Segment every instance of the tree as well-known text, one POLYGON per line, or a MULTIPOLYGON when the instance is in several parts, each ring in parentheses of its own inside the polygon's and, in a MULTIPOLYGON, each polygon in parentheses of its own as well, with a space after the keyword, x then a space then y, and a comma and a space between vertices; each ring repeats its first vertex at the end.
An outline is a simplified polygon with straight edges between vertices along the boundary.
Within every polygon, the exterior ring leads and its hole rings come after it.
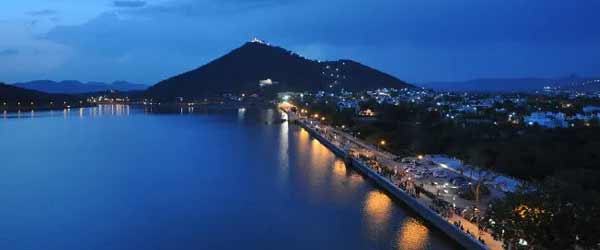
POLYGON ((594 249, 600 242, 598 236, 600 232, 600 202, 597 198, 599 192, 583 189, 579 186, 567 183, 555 178, 548 178, 545 182, 522 188, 516 192, 509 194, 503 199, 494 201, 487 213, 488 219, 487 224, 493 231, 493 235, 496 239, 503 240, 505 248, 520 249, 573 249, 577 247, 585 249, 594 249))

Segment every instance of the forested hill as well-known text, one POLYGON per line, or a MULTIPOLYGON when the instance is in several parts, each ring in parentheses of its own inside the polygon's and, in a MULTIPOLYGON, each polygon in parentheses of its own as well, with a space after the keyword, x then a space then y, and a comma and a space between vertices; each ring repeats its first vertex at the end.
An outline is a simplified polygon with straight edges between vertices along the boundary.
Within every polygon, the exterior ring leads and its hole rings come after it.
POLYGON ((259 92, 263 88, 275 88, 279 91, 309 91, 335 89, 345 89, 351 91, 379 88, 401 88, 413 86, 390 75, 350 60, 345 60, 321 62, 307 59, 290 51, 258 41, 249 42, 225 55, 209 63, 194 70, 181 74, 160 82, 145 92, 148 97, 165 100, 172 100, 177 97, 195 98, 226 93, 252 93, 259 92), (263 87, 258 85, 263 80, 263 87))

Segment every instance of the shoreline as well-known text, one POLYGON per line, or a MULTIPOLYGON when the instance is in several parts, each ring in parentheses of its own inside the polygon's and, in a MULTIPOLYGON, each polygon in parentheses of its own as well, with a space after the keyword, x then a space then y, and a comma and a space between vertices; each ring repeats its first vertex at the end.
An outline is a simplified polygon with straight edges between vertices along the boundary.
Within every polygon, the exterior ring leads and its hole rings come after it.
POLYGON ((337 156, 345 159, 346 163, 373 182, 396 200, 401 202, 418 215, 428 224, 434 227, 446 235, 460 246, 466 249, 476 249, 480 250, 489 249, 488 247, 456 227, 425 205, 421 203, 410 195, 396 186, 387 179, 376 172, 361 161, 349 156, 345 151, 332 143, 321 135, 316 131, 300 121, 296 120, 295 124, 307 131, 313 137, 330 150, 337 156))
POLYGON ((52 111, 63 110, 72 109, 85 108, 89 108, 99 106, 95 104, 91 104, 89 105, 81 105, 57 107, 44 106, 42 107, 11 107, 13 106, 8 107, 4 107, 0 108, 0 112, 2 112, 10 114, 21 112, 29 112, 34 111, 34 112, 38 111, 42 112, 47 111, 52 111))

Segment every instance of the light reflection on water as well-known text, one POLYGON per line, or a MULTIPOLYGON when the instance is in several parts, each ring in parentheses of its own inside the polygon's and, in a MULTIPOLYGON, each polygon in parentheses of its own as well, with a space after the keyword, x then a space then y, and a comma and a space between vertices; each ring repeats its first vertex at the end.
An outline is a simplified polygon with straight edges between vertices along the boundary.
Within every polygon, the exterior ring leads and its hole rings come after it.
POLYGON ((72 113, 76 113, 74 115, 80 118, 92 117, 93 118, 97 117, 101 117, 105 115, 112 116, 130 116, 130 105, 124 105, 116 104, 114 105, 99 105, 94 107, 82 108, 65 108, 61 110, 55 110, 39 111, 33 110, 27 111, 7 112, 6 110, 2 112, 2 119, 10 119, 31 118, 35 118, 54 117, 61 116, 66 119, 72 115, 72 113))
POLYGON ((329 182, 332 189, 334 199, 340 204, 343 204, 348 201, 354 193, 355 194, 357 186, 363 183, 363 178, 358 174, 350 171, 342 159, 335 159, 333 166, 331 169, 331 179, 329 182))
POLYGON ((377 190, 374 190, 369 193, 366 198, 364 204, 364 213, 368 224, 367 225, 369 233, 376 234, 381 230, 386 230, 390 222, 389 220, 391 215, 392 201, 387 195, 377 190))
POLYGON ((398 235, 398 246, 397 246, 399 250, 415 250, 426 249, 428 243, 429 233, 429 229, 421 223, 413 218, 408 218, 404 220, 400 231, 398 235))
POLYGON ((308 154, 307 153, 308 161, 308 166, 307 166, 310 171, 308 180, 310 189, 314 199, 318 200, 328 198, 324 195, 327 194, 320 189, 326 186, 327 180, 327 173, 331 170, 327 167, 329 167, 331 162, 335 161, 335 156, 325 147, 319 143, 316 139, 310 138, 308 143, 304 145, 300 145, 301 147, 304 146, 309 147, 308 154))
MULTIPOLYGON (((393 247, 400 250, 410 250, 433 249, 430 243, 430 230, 420 221, 411 217, 406 217, 398 218, 397 212, 398 208, 388 194, 378 190, 373 190, 364 195, 363 201, 363 213, 367 235, 376 241, 383 241, 387 232, 394 232, 393 247)), ((298 133, 299 146, 301 152, 310 151, 308 155, 310 158, 309 165, 311 186, 317 186, 323 188, 320 185, 328 175, 332 177, 329 183, 332 193, 331 198, 342 205, 345 201, 349 201, 351 196, 356 194, 356 188, 365 182, 362 176, 350 170, 346 165, 342 159, 337 158, 333 160, 333 164, 323 164, 328 161, 332 161, 332 153, 315 139, 310 136, 308 132, 302 129, 298 133), (324 169, 323 166, 330 166, 324 169)))
MULTIPOLYGON (((452 249, 443 237, 429 229, 399 206, 386 194, 375 189, 371 183, 355 172, 304 130, 287 123, 268 123, 280 114, 275 111, 234 110, 228 115, 179 117, 177 109, 174 116, 154 116, 150 107, 142 109, 127 119, 111 119, 115 117, 131 115, 127 105, 102 105, 91 108, 44 112, 35 112, 34 118, 57 117, 51 123, 55 132, 48 135, 42 134, 41 142, 64 138, 80 142, 61 146, 78 153, 75 159, 86 164, 75 164, 78 169, 92 169, 88 181, 69 180, 65 185, 86 187, 91 182, 100 187, 93 195, 78 196, 77 202, 67 201, 69 212, 85 215, 91 208, 85 207, 93 197, 107 197, 107 207, 93 207, 100 212, 110 211, 144 227, 145 233, 139 238, 150 243, 162 240, 148 237, 156 227, 166 226, 147 218, 162 216, 179 228, 198 228, 206 233, 186 239, 187 230, 178 231, 173 238, 192 241, 197 238, 210 242, 224 242, 214 230, 220 227, 219 233, 235 228, 246 234, 246 243, 259 244, 247 238, 259 237, 264 241, 266 236, 299 244, 292 249, 328 249, 332 248, 357 249, 452 249), (203 143, 203 137, 235 142, 232 152, 219 152, 218 145, 203 143), (120 138, 134 137, 132 143, 125 140, 107 147, 87 139, 95 136, 107 144, 114 143, 112 133, 122 131, 120 138), (188 177, 199 169, 218 165, 210 177, 202 181, 203 175, 188 177), (118 186, 119 199, 110 200, 112 193, 104 187, 107 180, 118 186), (184 222, 196 215, 199 219, 188 224, 170 219, 180 215, 186 215, 184 222), (150 188, 165 198, 165 207, 159 206, 161 199, 146 191, 150 188), (159 150, 164 150, 165 165, 156 162, 161 156, 151 155, 159 150), (217 156, 198 156, 196 146, 217 156), (138 183, 121 182, 111 176, 137 180, 138 183), (140 200, 156 206, 152 210, 137 204, 140 200), (107 155, 120 157, 116 169, 107 155), (169 140, 169 147, 155 146, 157 141, 169 140), (87 126, 75 126, 63 121, 61 117, 87 126), (124 155, 121 142, 130 145, 124 155), (145 147, 136 147, 138 140, 146 142, 145 147), (300 240, 296 242, 286 238, 288 234, 300 240), (202 183, 211 183, 211 188, 205 189, 202 183), (216 185, 225 191, 214 193, 216 185), (207 157, 219 161, 205 163, 207 157), (99 153, 99 157, 85 154, 91 152, 99 153), (93 165, 100 162, 106 164, 97 168, 93 165), (214 223, 203 227, 205 220, 214 223), (244 196, 231 195, 247 191, 244 196), (228 123, 216 122, 217 117, 228 123), (105 173, 104 179, 95 173, 105 173), (276 229, 264 229, 263 224, 276 229), (170 126, 178 126, 185 129, 174 129, 170 126), (259 194, 266 191, 268 195, 263 197, 259 194), (253 121, 257 116, 265 120, 253 121), (152 183, 164 183, 170 185, 156 185, 152 183), (173 214, 163 214, 171 209, 173 214), (122 211, 137 211, 130 214, 122 211), (66 128, 80 132, 74 133, 66 128)), ((126 228, 119 230, 121 222, 109 217, 87 217, 91 222, 84 227, 102 228, 103 223, 114 226, 115 232, 102 232, 117 238, 123 235, 134 238, 126 228)), ((37 152, 37 156, 47 159, 53 174, 72 163, 70 159, 55 157, 56 153, 49 148, 37 152)), ((0 127, 1 134, 17 127, 37 127, 40 131, 48 126, 24 119, 0 127)), ((78 230, 71 230, 75 237, 68 237, 55 233, 50 234, 48 242, 70 242, 78 237, 93 242, 96 238, 78 234, 78 230)), ((9 219, 6 209, 12 209, 19 199, 12 198, 0 210, 0 219, 9 219)), ((63 209, 52 212, 46 218, 57 223, 68 223, 61 219, 63 209)), ((50 193, 56 197, 61 195, 71 189, 54 188, 50 193)), ((25 165, 27 158, 13 157, 14 166, 25 165)), ((17 234, 0 225, 0 234, 17 234)), ((79 227, 77 220, 69 221, 70 229, 79 227)), ((21 187, 37 195, 37 189, 27 186, 21 187)), ((268 245, 249 245, 261 249, 274 248, 268 245)), ((9 114, 3 115, 27 118, 27 114, 9 114)), ((45 179, 46 186, 60 185, 45 179)), ((40 199, 49 196, 45 193, 39 192, 40 199)), ((23 227, 38 227, 34 222, 23 227)), ((0 141, 0 148, 9 148, 0 141)), ((32 237, 26 230, 23 237, 32 237)), ((17 141, 22 136, 15 136, 12 141, 17 141)), ((37 212, 36 206, 26 206, 37 212)), ((46 228, 53 224, 47 223, 41 226, 46 228)))
MULTIPOLYGON (((278 151, 279 169, 278 167, 279 173, 279 179, 281 184, 288 182, 289 170, 289 153, 290 155, 289 148, 289 128, 287 122, 280 125, 279 132, 279 144, 278 151)), ((238 121, 240 117, 240 112, 238 112, 238 121)), ((242 113, 242 119, 245 112, 245 109, 242 113)))
POLYGON ((238 111, 238 116, 237 114, 238 120, 239 121, 243 121, 245 119, 246 109, 244 108, 239 108, 238 111))

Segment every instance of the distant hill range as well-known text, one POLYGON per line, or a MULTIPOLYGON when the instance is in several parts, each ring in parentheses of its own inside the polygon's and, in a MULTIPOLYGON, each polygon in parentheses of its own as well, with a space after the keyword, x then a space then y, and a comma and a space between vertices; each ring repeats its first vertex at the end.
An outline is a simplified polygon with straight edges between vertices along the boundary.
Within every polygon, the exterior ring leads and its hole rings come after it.
POLYGON ((561 90, 569 90, 585 92, 600 92, 600 77, 596 78, 583 78, 566 82, 558 86, 561 90))
POLYGON ((73 103, 77 102, 82 99, 80 97, 63 94, 51 94, 33 90, 26 89, 2 83, 0 83, 0 108, 13 107, 21 106, 24 107, 30 107, 32 102, 33 102, 35 106, 48 106, 52 102, 58 105, 64 102, 73 103))
POLYGON ((279 47, 272 46, 259 40, 254 40, 205 65, 193 70, 162 81, 147 90, 146 96, 163 100, 173 100, 177 97, 195 98, 219 95, 225 93, 257 93, 266 89, 277 89, 277 91, 310 91, 336 89, 343 89, 351 91, 379 88, 396 88, 415 87, 392 76, 350 60, 328 61, 323 62, 307 59, 297 54, 279 47))
POLYGON ((22 83, 16 83, 12 85, 27 89, 56 94, 60 93, 63 94, 77 94, 97 92, 103 92, 111 90, 122 91, 136 91, 148 89, 147 85, 131 83, 123 81, 116 81, 111 84, 99 82, 92 82, 84 83, 74 80, 68 80, 59 82, 48 80, 39 80, 22 83))
POLYGON ((447 82, 430 82, 421 85, 424 87, 431 88, 436 90, 451 91, 482 92, 533 92, 543 90, 544 87, 550 87, 565 90, 592 91, 600 91, 600 78, 582 77, 572 75, 568 77, 558 78, 498 78, 478 79, 465 81, 447 82))

